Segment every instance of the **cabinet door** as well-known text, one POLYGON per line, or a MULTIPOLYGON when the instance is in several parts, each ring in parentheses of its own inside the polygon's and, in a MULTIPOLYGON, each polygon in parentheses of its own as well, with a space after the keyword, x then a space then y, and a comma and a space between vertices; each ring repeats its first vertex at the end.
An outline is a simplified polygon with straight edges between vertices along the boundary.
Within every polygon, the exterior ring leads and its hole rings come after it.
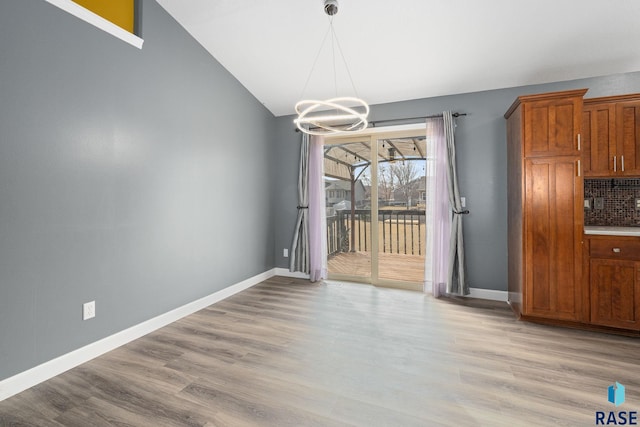
POLYGON ((599 325, 629 329, 640 329, 640 316, 638 310, 640 303, 639 275, 638 271, 639 263, 633 261, 601 259, 591 259, 590 268, 591 323, 599 325))
POLYGON ((617 146, 616 150, 618 154, 616 168, 619 174, 627 176, 640 176, 640 101, 629 101, 617 103, 616 110, 617 146))
POLYGON ((611 103, 605 103, 601 104, 585 104, 583 110, 582 133, 582 148, 583 170, 585 176, 609 176, 613 171, 614 158, 616 155, 615 109, 615 104, 611 103))
POLYGON ((578 135, 581 131, 582 111, 583 100, 581 96, 547 100, 535 101, 524 103, 524 135, 525 157, 579 155, 578 146, 578 135))
POLYGON ((525 186, 526 190, 524 223, 525 253, 525 285, 523 314, 565 320, 580 320, 581 279, 583 211, 582 204, 582 179, 578 175, 578 157, 559 157, 557 158, 535 158, 525 160, 525 186))

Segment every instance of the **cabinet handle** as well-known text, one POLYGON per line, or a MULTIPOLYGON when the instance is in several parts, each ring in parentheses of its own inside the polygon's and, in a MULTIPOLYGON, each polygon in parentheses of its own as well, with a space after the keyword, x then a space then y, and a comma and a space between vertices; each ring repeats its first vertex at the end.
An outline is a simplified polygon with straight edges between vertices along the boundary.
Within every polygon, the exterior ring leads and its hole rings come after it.
POLYGON ((617 172, 617 156, 614 156, 614 172, 617 172))
POLYGON ((625 156, 621 155, 621 168, 624 173, 625 170, 624 161, 624 157, 625 156))
POLYGON ((581 160, 578 160, 577 163, 577 174, 579 178, 581 175, 581 160))
POLYGON ((612 249, 614 253, 620 253, 621 251, 621 249, 617 247, 615 247, 612 249))
POLYGON ((578 151, 581 151, 581 134, 578 134, 578 151))

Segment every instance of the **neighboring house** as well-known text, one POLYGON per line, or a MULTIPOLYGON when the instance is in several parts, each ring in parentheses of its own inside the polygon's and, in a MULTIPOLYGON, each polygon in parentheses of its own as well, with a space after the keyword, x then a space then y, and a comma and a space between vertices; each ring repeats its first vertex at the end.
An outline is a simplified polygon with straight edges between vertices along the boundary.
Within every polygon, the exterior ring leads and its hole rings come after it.
POLYGON ((426 203, 426 177, 423 177, 419 178, 419 182, 420 181, 418 185, 417 192, 418 197, 416 201, 417 205, 425 205, 426 203))
MULTIPOLYGON (((325 191, 327 206, 332 206, 342 201, 351 201, 351 185, 350 181, 336 180, 334 181, 325 181, 325 191)), ((361 206, 366 198, 366 192, 365 187, 362 182, 359 180, 355 182, 355 202, 356 206, 361 206)))

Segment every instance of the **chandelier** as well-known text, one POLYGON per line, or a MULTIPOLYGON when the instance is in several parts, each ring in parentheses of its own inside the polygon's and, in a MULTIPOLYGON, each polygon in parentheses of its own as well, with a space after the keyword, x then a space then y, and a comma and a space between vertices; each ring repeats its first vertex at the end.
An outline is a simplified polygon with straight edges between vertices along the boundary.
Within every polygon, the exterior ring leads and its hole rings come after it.
MULTIPOLYGON (((336 97, 324 100, 301 100, 294 106, 298 117, 293 121, 299 130, 310 135, 327 135, 354 132, 366 129, 368 125, 369 106, 366 102, 358 97, 343 53, 333 27, 333 17, 338 11, 338 0, 324 0, 324 11, 329 17, 329 28, 326 34, 331 36, 332 47, 337 46, 348 74, 355 96, 336 97)), ((335 87, 337 93, 337 85, 335 59, 335 47, 333 53, 333 67, 335 87)), ((314 62, 303 91, 303 95, 315 67, 314 62)), ((319 55, 327 39, 326 35, 318 51, 319 55)))

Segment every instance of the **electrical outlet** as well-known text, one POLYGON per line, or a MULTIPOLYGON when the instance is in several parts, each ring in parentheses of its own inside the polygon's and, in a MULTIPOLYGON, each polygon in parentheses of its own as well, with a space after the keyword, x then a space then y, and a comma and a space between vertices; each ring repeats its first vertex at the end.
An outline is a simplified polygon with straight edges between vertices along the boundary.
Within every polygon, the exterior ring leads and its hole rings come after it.
POLYGON ((461 197, 460 199, 461 203, 461 207, 464 208, 466 207, 466 197, 461 197))
POLYGON ((602 197, 598 197, 594 198, 594 209, 596 210, 600 210, 604 209, 604 198, 602 197))
POLYGON ((96 313, 95 308, 95 301, 91 301, 83 304, 83 320, 87 320, 95 317, 96 313))
POLYGON ((640 198, 635 198, 635 208, 636 210, 640 210, 640 198))
POLYGON ((588 210, 592 209, 591 208, 591 203, 590 199, 584 199, 584 208, 588 210))
POLYGON ((287 248, 284 248, 283 251, 283 257, 287 258, 289 256, 289 252, 287 248))

